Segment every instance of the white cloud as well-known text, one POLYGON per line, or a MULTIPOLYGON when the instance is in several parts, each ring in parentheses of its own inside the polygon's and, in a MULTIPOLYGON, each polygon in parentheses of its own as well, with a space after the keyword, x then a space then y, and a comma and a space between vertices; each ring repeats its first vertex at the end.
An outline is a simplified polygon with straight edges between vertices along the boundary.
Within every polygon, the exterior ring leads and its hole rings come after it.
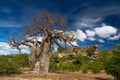
POLYGON ((29 37, 28 35, 24 37, 28 40, 36 41, 36 40, 41 42, 43 39, 43 37, 39 36, 36 37, 36 36, 29 37))
POLYGON ((111 36, 112 35, 113 35, 117 33, 117 29, 115 27, 108 25, 104 25, 106 24, 102 25, 102 27, 98 27, 94 29, 96 34, 100 37, 103 38, 107 38, 111 36))
MULTIPOLYGON (((80 46, 78 45, 77 41, 73 41, 69 43, 68 42, 66 43, 67 44, 67 46, 72 46, 73 45, 73 46, 80 46), (73 44, 71 45, 71 44, 73 44)), ((65 46, 65 43, 63 41, 57 40, 57 41, 61 46, 65 46)), ((56 46, 56 45, 55 45, 56 46)), ((55 47, 56 48, 56 47, 55 47)))
MULTIPOLYGON (((78 29, 75 31, 65 32, 65 34, 63 34, 63 36, 67 36, 76 38, 77 40, 84 41, 86 38, 87 40, 87 37, 86 32, 85 34, 82 30, 78 29)), ((73 42, 73 44, 78 44, 74 42, 73 42)))
MULTIPOLYGON (((6 55, 11 54, 15 54, 19 53, 19 51, 16 49, 12 49, 9 45, 8 43, 4 42, 0 42, 0 55, 6 55)), ((20 52, 26 53, 30 52, 28 51, 30 50, 26 47, 24 46, 20 46, 22 47, 22 51, 20 52)))
POLYGON ((79 29, 75 31, 74 34, 77 39, 81 41, 85 41, 83 40, 87 39, 87 35, 81 30, 79 29))
POLYGON ((90 28, 95 26, 97 22, 98 22, 102 19, 101 18, 97 18, 93 19, 94 18, 90 18, 86 17, 88 18, 84 17, 79 20, 79 18, 74 25, 75 27, 80 28, 85 27, 90 28))
POLYGON ((104 24, 102 24, 101 27, 97 27, 92 30, 86 30, 85 33, 81 30, 79 28, 76 32, 75 30, 74 33, 77 39, 81 41, 85 41, 83 40, 87 39, 91 41, 95 41, 96 40, 102 43, 106 41, 103 40, 104 37, 104 39, 115 40, 119 40, 120 38, 120 34, 117 34, 118 29, 112 26, 104 24), (97 35, 100 37, 96 38, 96 36, 97 35))
POLYGON ((88 40, 93 41, 97 40, 94 38, 95 34, 95 32, 91 30, 87 30, 85 31, 87 36, 88 36, 88 40))
POLYGON ((88 37, 88 40, 93 41, 97 40, 93 37, 88 37))
POLYGON ((88 37, 94 37, 95 36, 95 32, 90 30, 87 30, 85 31, 88 37))
POLYGON ((119 40, 120 38, 120 34, 116 35, 112 36, 114 37, 109 37, 109 40, 119 40))
POLYGON ((102 43, 106 42, 105 41, 101 39, 97 40, 102 43))
POLYGON ((71 42, 72 45, 77 46, 78 46, 78 45, 77 41, 73 41, 75 42, 71 42))

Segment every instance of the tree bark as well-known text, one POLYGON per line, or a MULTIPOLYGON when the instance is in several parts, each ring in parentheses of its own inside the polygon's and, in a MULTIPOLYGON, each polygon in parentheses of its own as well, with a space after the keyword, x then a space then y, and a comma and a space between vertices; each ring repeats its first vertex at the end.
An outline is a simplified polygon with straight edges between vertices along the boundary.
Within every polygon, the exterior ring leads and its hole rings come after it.
POLYGON ((33 70, 35 66, 35 64, 37 60, 37 45, 34 43, 31 47, 29 59, 30 70, 33 70))
MULTIPOLYGON (((31 64, 30 67, 31 65, 31 70, 34 71, 38 72, 36 73, 41 73, 45 74, 48 73, 49 67, 49 58, 50 46, 49 42, 47 42, 45 41, 39 48, 39 46, 35 49, 36 48, 31 48, 31 52, 30 59, 31 64), (37 50, 36 51, 36 49, 37 49, 37 50), (36 56, 37 56, 37 57, 36 58, 36 56)), ((33 47, 34 47, 34 46, 33 45, 33 47)))

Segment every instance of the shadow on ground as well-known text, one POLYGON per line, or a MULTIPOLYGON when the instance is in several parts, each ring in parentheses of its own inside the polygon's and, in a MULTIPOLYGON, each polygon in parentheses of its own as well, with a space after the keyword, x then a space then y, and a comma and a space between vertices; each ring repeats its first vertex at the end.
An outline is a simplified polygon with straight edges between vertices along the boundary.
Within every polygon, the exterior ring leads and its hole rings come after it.
POLYGON ((95 77, 96 80, 112 80, 114 79, 106 78, 95 77))

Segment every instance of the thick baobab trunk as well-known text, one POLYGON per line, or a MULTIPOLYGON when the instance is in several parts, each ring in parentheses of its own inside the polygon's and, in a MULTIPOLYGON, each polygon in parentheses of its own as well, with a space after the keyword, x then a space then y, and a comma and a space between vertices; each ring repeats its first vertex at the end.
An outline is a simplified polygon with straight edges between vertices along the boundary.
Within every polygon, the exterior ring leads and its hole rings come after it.
POLYGON ((49 67, 49 58, 50 46, 48 42, 44 42, 43 46, 41 46, 42 50, 41 48, 41 53, 39 58, 40 64, 39 69, 39 73, 48 73, 49 67))
POLYGON ((38 50, 33 49, 33 52, 30 52, 35 55, 29 55, 31 56, 33 61, 31 61, 32 63, 31 67, 33 68, 30 70, 35 71, 38 73, 46 73, 44 74, 48 73, 49 67, 49 55, 50 47, 48 46, 50 46, 48 42, 44 42, 39 48, 39 46, 35 48, 38 50), (37 53, 37 58, 36 56, 37 53), (36 58, 36 59, 35 60, 35 58, 36 58))
POLYGON ((33 70, 35 66, 35 64, 37 60, 37 43, 34 43, 31 47, 29 59, 30 70, 33 70))

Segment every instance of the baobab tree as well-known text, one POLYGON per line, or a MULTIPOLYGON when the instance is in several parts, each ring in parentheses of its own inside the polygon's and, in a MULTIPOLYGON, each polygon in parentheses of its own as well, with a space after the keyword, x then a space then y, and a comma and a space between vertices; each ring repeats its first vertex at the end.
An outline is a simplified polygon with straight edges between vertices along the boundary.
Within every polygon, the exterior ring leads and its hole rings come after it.
POLYGON ((36 17, 38 18, 33 19, 32 23, 28 25, 25 25, 24 27, 24 31, 22 37, 18 38, 20 39, 21 38, 23 39, 19 40, 14 37, 12 37, 9 42, 9 43, 12 47, 16 47, 14 48, 20 49, 21 44, 22 45, 25 45, 30 47, 30 57, 29 61, 31 68, 31 70, 36 71, 40 73, 48 73, 49 67, 49 55, 51 52, 54 46, 52 45, 57 44, 59 46, 61 46, 59 42, 61 41, 62 42, 66 44, 68 43, 72 44, 70 43, 76 40, 76 39, 72 34, 72 32, 68 31, 64 31, 64 26, 66 25, 66 21, 65 17, 57 16, 51 14, 48 12, 45 11, 41 12, 40 16, 36 17), (41 40, 39 40, 39 37, 41 37, 41 40))

